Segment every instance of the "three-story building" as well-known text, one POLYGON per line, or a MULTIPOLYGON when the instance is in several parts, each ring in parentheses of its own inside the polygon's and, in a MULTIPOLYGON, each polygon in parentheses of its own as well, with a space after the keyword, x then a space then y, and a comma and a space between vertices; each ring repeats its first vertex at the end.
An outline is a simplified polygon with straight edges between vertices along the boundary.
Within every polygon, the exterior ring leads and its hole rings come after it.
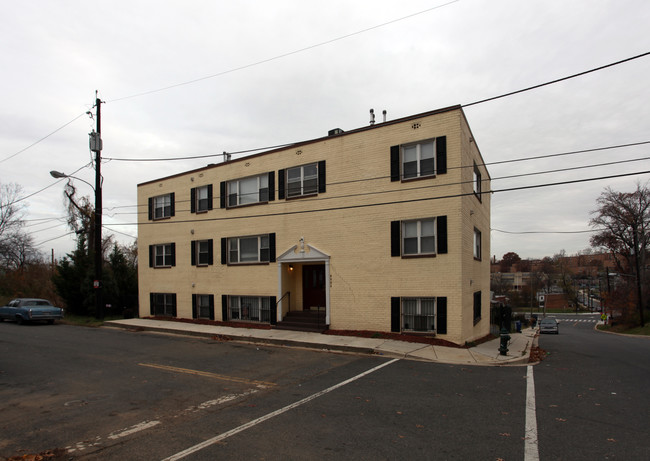
POLYGON ((327 136, 138 184, 138 237, 141 254, 139 269, 140 314, 232 322, 255 322, 280 326, 295 312, 321 312, 320 322, 331 329, 430 334, 460 344, 489 334, 490 270, 490 210, 489 175, 460 105, 347 131, 331 130, 327 136))

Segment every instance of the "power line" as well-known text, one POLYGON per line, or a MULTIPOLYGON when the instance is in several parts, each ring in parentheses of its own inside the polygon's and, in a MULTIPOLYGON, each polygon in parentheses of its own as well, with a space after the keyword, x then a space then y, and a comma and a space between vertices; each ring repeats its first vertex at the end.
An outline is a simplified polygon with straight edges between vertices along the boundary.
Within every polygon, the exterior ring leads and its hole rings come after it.
POLYGON ((111 161, 136 162, 145 162, 168 161, 190 160, 208 158, 224 156, 224 154, 235 155, 273 149, 289 147, 299 143, 297 142, 296 142, 272 146, 270 146, 234 152, 225 152, 217 154, 211 154, 187 156, 182 157, 160 158, 126 158, 104 157, 104 160, 111 161))
POLYGON ((62 178, 39 190, 26 196, 20 198, 6 205, 6 206, 10 206, 16 203, 20 202, 40 193, 59 183, 65 179, 70 179, 69 177, 77 173, 79 171, 84 168, 89 167, 89 164, 86 164, 71 173, 71 174, 67 175, 68 177, 69 178, 62 178))
POLYGON ((36 141, 28 146, 17 152, 1 160, 0 159, 0 164, 22 153, 43 141, 69 125, 87 113, 84 112, 63 125, 47 135, 36 141))
POLYGON ((130 99, 164 91, 171 89, 196 83, 206 80, 219 77, 242 70, 257 66, 287 57, 307 51, 339 41, 358 35, 383 27, 420 15, 436 10, 460 1, 461 0, 454 0, 444 4, 429 8, 409 15, 354 32, 302 48, 238 67, 220 72, 210 75, 152 90, 114 99, 108 102, 115 102, 130 99))
MULTIPOLYGON (((305 198, 300 202, 319 201, 355 197, 359 196, 374 195, 389 193, 398 193, 402 192, 443 187, 473 183, 473 180, 459 182, 420 186, 405 188, 359 193, 335 196, 305 198)), ((643 157, 641 158, 631 159, 600 163, 574 167, 570 167, 550 170, 510 175, 499 177, 491 178, 492 181, 555 173, 608 166, 641 161, 650 159, 650 157, 643 157)), ((327 186, 332 186, 358 182, 385 179, 390 176, 381 176, 356 180, 327 183, 327 186)), ((126 213, 116 213, 113 215, 139 214, 144 212, 136 212, 126 213)), ((144 207, 147 205, 126 205, 121 207, 144 207)), ((280 205, 282 202, 269 202, 269 205, 280 205)), ((180 200, 175 203, 186 203, 190 200, 180 200)), ((214 196, 213 200, 219 200, 221 196, 214 196)), ((514 161, 521 161, 522 159, 511 160, 514 161)), ((565 154, 553 154, 556 155, 567 155, 565 154)), ((180 211, 190 211, 188 210, 177 210, 180 211)), ((458 169, 464 167, 454 167, 458 169)), ((579 151, 580 154, 585 151, 579 151)), ((484 182, 489 181, 486 178, 484 182)))
MULTIPOLYGON (((525 161, 551 158, 556 157, 581 154, 620 148, 636 146, 650 144, 650 141, 640 141, 642 142, 637 142, 610 146, 579 150, 553 154, 543 155, 532 157, 524 157, 520 158, 493 162, 488 162, 481 165, 483 166, 489 166, 525 161)), ((466 168, 473 167, 469 165, 467 166, 455 167, 458 168, 466 168)), ((455 168, 453 166, 447 169, 455 168)))
MULTIPOLYGON (((463 108, 472 106, 528 91, 550 85, 581 76, 611 67, 650 55, 650 51, 618 61, 575 74, 533 86, 477 101, 460 106, 463 108)), ((113 158, 109 160, 124 161, 140 161, 144 162, 186 160, 202 158, 215 157, 222 154, 207 154, 209 155, 168 158, 143 159, 113 158)), ((289 143, 276 146, 265 147, 230 153, 233 154, 246 153, 276 148, 287 147, 297 143, 289 143)), ((168 88, 172 88, 174 86, 152 91, 152 92, 161 91, 168 88)), ((217 73, 215 76, 221 75, 217 73)), ((175 86, 183 85, 181 84, 175 86)))
POLYGON ((115 230, 103 225, 102 227, 112 232, 123 235, 132 239, 137 240, 137 237, 120 231, 115 230))
POLYGON ((38 247, 44 244, 52 241, 57 240, 61 238, 69 236, 76 233, 73 231, 62 235, 42 241, 37 244, 35 244, 35 247, 38 247))
POLYGON ((462 105, 463 108, 472 106, 502 98, 525 92, 574 78, 611 67, 650 55, 650 52, 646 52, 641 54, 615 62, 565 77, 544 83, 496 96, 485 99, 462 105))
POLYGON ((491 228, 491 231, 499 232, 501 233, 517 235, 532 234, 577 234, 599 232, 605 229, 596 229, 576 231, 507 231, 494 228, 491 228))
MULTIPOLYGON (((462 197, 476 195, 472 192, 431 197, 365 204, 349 205, 326 208, 268 213, 239 216, 221 217, 201 219, 155 221, 143 223, 116 223, 111 225, 153 225, 212 222, 256 218, 266 218, 270 217, 317 213, 322 212, 336 211, 403 204, 462 197)), ((645 174, 649 174, 650 170, 644 171, 573 180, 542 184, 522 186, 488 191, 481 191, 481 195, 541 188, 589 182, 633 176, 645 174)))

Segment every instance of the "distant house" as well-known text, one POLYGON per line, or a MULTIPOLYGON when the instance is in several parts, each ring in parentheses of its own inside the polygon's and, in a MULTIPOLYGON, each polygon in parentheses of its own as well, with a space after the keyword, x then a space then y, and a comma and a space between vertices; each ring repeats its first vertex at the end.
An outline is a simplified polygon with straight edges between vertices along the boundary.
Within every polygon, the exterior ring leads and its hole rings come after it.
POLYGON ((144 254, 139 268, 140 314, 226 322, 250 322, 280 328, 299 316, 313 316, 323 327, 338 330, 360 330, 433 335, 460 344, 489 334, 490 272, 490 194, 489 175, 460 105, 347 131, 331 130, 327 136, 138 184, 138 239, 144 254))

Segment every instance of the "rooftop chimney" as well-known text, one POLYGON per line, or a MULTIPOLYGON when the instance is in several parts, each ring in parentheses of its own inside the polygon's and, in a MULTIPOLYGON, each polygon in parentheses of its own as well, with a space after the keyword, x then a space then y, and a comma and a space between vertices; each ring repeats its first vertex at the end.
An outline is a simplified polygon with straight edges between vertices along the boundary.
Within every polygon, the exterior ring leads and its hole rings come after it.
POLYGON ((371 108, 370 111, 370 125, 374 125, 375 121, 374 109, 371 108))

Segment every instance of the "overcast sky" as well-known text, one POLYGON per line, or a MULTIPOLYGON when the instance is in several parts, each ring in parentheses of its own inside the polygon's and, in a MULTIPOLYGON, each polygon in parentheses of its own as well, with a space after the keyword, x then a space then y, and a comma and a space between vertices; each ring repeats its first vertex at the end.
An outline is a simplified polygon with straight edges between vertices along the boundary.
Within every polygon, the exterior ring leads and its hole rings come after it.
MULTIPOLYGON (((57 170, 94 182, 88 147, 88 134, 96 125, 84 112, 92 110, 97 89, 102 100, 102 133, 105 158, 167 158, 241 151, 322 137, 334 127, 350 130, 368 125, 369 109, 393 119, 457 104, 464 105, 596 68, 650 51, 650 3, 646 0, 412 0, 405 3, 392 0, 315 2, 304 0, 245 1, 113 1, 33 0, 0 4, 1 67, 0 80, 0 183, 18 183, 26 196, 52 186, 26 199, 26 228, 44 253, 62 257, 75 247, 65 223, 64 181, 57 182, 48 171, 57 170)), ((586 75, 516 95, 465 107, 465 113, 493 180, 492 190, 602 177, 650 170, 650 144, 545 159, 489 165, 495 162, 650 141, 650 55, 586 75), (499 179, 503 177, 578 167, 568 171, 499 179)), ((499 257, 512 250, 524 258, 550 256, 563 250, 570 254, 589 248, 589 216, 605 186, 627 192, 650 179, 648 173, 633 176, 492 194, 491 254, 499 257)), ((113 160, 103 163, 105 234, 114 230, 120 243, 131 243, 136 235, 136 184, 221 161, 217 158, 144 163, 113 160)), ((92 197, 92 188, 76 180, 79 191, 92 197)))

